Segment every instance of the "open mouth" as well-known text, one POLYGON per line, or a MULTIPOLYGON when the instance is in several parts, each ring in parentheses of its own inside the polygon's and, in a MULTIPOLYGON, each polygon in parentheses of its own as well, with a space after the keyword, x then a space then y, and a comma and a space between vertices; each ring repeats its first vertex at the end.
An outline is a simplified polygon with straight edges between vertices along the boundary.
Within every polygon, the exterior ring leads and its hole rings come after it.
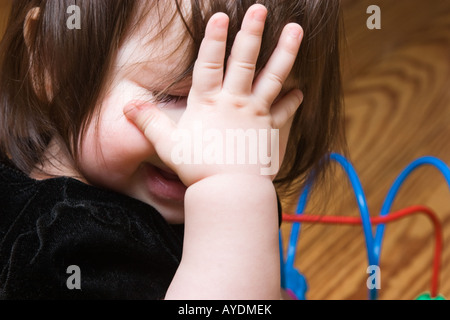
POLYGON ((153 165, 146 163, 145 168, 146 182, 148 191, 154 196, 163 200, 167 200, 176 202, 180 202, 184 201, 184 198, 187 187, 183 184, 178 175, 173 172, 169 169, 163 169, 153 165))
POLYGON ((159 172, 165 179, 173 181, 181 181, 177 174, 172 171, 169 169, 164 169, 157 167, 155 167, 158 172, 159 170, 159 172))

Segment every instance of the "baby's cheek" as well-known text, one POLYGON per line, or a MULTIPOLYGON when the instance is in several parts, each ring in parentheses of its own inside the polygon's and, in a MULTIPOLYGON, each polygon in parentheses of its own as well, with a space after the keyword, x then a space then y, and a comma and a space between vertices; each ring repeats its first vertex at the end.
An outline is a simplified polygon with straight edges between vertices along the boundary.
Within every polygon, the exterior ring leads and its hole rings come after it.
POLYGON ((92 125, 88 128, 88 133, 82 147, 81 167, 85 178, 91 183, 118 190, 123 187, 127 187, 132 183, 134 176, 138 171, 142 163, 151 157, 156 153, 152 145, 138 129, 124 117, 122 117, 115 121, 109 121, 105 118, 99 122, 98 126, 92 125))
POLYGON ((105 161, 107 162, 107 166, 118 171, 129 171, 134 172, 140 164, 150 157, 155 154, 155 150, 153 146, 135 126, 124 119, 123 124, 110 128, 105 128, 105 132, 99 142, 104 155, 109 156, 105 161))

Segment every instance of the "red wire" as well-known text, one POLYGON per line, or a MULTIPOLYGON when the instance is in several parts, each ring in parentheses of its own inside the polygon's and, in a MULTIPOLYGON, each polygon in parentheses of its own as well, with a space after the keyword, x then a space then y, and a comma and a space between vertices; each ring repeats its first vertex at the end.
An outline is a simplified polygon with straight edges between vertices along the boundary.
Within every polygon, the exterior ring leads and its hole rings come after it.
MULTIPOLYGON (((432 221, 435 231, 435 246, 432 270, 431 287, 431 297, 437 297, 438 293, 441 253, 443 244, 442 229, 439 219, 435 213, 430 209, 424 206, 412 206, 389 214, 385 216, 371 217, 370 220, 372 224, 382 224, 391 222, 403 218, 408 215, 421 213, 426 215, 432 221)), ((299 215, 284 214, 283 215, 283 221, 294 223, 310 223, 333 224, 362 225, 362 217, 334 216, 308 215, 303 214, 299 215)))

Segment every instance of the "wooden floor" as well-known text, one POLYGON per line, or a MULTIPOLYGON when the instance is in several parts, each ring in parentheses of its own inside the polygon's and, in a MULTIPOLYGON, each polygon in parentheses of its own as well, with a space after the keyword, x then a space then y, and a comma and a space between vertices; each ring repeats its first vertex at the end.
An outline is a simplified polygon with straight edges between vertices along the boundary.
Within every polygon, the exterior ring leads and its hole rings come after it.
POLYGON ((10 8, 12 1, 13 0, 0 0, 0 40, 3 35, 4 31, 4 30, 6 26, 7 18, 10 8))
MULTIPOLYGON (((344 61, 344 78, 346 110, 346 127, 351 160, 361 178, 372 217, 378 215, 387 192, 398 174, 412 161, 423 156, 435 156, 450 165, 450 1, 392 0, 378 1, 343 0, 348 46, 344 61), (366 21, 369 16, 366 11, 369 5, 377 5, 381 8, 382 30, 367 30, 366 21)), ((296 266, 305 276, 309 284, 308 299, 367 299, 367 257, 362 227, 313 225, 304 223, 298 245, 296 266)), ((430 291, 430 283, 434 243, 434 230, 429 220, 423 216, 414 216, 401 221, 390 223, 386 228, 381 255, 381 282, 380 299, 413 299, 423 292, 430 291)), ((432 167, 425 167, 412 174, 401 190, 393 206, 394 210, 418 204, 425 205, 437 212, 443 226, 444 237, 440 281, 440 293, 450 299, 450 190, 443 177, 432 167)), ((320 192, 315 195, 306 211, 315 214, 359 216, 354 194, 344 175, 338 170, 332 185, 332 194, 320 192), (318 204, 328 199, 330 203, 319 211, 318 204)), ((286 245, 291 226, 287 223, 282 227, 284 241, 286 245)), ((285 210, 292 212, 295 208, 289 207, 285 210)))
MULTIPOLYGON (((344 71, 347 137, 351 159, 361 179, 372 215, 378 215, 386 193, 398 174, 413 160, 426 155, 436 156, 450 165, 450 1, 393 0, 343 0, 348 46, 344 61, 344 71), (366 10, 369 5, 377 5, 381 8, 382 30, 368 30, 366 26, 367 15, 366 10)), ((367 262, 364 238, 361 227, 310 225, 303 225, 297 252, 296 267, 306 276, 309 286, 307 299, 367 299, 367 262)), ((387 225, 381 256, 381 282, 380 299, 413 299, 421 293, 430 290, 430 282, 434 240, 434 231, 428 219, 420 215, 387 225)), ((444 238, 439 291, 450 299, 450 191, 444 179, 434 168, 424 168, 412 175, 399 194, 393 206, 394 210, 417 204, 425 205, 436 211, 443 226, 444 238)), ((331 193, 319 192, 314 196, 307 209, 308 213, 358 216, 356 202, 344 175, 337 170, 331 193), (329 205, 320 207, 325 201, 329 205)), ((2 14, 9 0, 0 0, 0 35, 4 19, 2 14)), ((290 231, 290 224, 284 224, 282 232, 285 245, 290 231)), ((293 207, 286 207, 286 212, 293 211, 293 207)))

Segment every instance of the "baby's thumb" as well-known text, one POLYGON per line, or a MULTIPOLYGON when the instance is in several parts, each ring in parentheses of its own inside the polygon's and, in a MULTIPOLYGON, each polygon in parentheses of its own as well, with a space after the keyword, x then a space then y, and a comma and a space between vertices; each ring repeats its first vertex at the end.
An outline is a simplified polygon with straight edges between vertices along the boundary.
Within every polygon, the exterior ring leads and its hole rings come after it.
POLYGON ((132 122, 143 132, 146 137, 154 146, 158 151, 158 145, 167 145, 166 139, 170 138, 172 133, 175 128, 175 125, 172 120, 165 115, 159 108, 151 104, 131 103, 125 107, 123 111, 128 120, 132 122))

